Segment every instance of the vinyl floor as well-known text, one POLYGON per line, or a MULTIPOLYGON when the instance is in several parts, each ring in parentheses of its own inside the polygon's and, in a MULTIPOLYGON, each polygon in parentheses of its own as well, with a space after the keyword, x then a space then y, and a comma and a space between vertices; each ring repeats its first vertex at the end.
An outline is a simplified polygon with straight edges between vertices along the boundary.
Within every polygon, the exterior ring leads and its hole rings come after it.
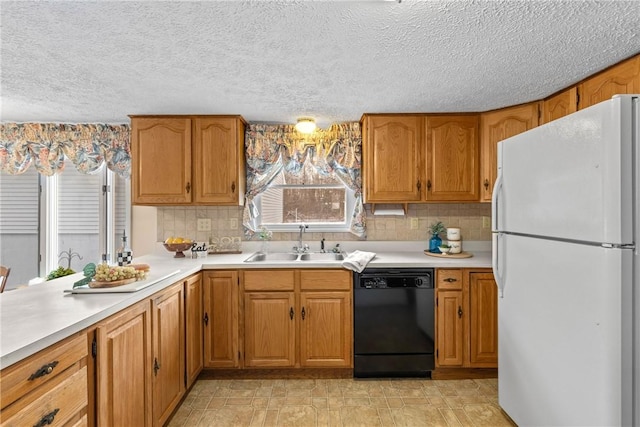
POLYGON ((198 379, 170 421, 169 426, 299 426, 306 427, 339 426, 515 426, 498 406, 497 379, 434 380, 428 379, 350 379, 198 379))

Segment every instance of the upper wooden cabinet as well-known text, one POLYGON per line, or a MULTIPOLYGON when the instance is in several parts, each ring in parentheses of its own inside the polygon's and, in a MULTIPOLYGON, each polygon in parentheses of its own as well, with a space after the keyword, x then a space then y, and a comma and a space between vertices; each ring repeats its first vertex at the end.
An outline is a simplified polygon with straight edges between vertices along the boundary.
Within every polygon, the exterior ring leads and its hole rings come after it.
POLYGON ((131 118, 131 151, 132 163, 131 167, 132 191, 132 200, 134 204, 179 204, 192 203, 192 178, 191 166, 192 162, 191 127, 191 120, 187 118, 168 118, 131 118))
POLYGON ((577 111, 578 106, 577 93, 577 87, 572 87, 561 92, 543 101, 542 108, 542 124, 547 123, 577 111))
POLYGON ((477 115, 448 115, 436 116, 428 115, 426 119, 426 186, 425 201, 477 201, 479 197, 479 138, 478 134, 479 120, 477 115))
POLYGON ((481 116, 481 161, 482 167, 481 180, 481 195, 480 200, 484 202, 490 202, 492 194, 493 186, 497 176, 497 145, 500 141, 531 129, 538 125, 539 117, 540 102, 532 102, 534 103, 525 104, 484 113, 481 116))
POLYGON ((245 121, 239 116, 131 116, 132 188, 132 204, 149 205, 174 205, 187 204, 210 205, 242 205, 244 201, 245 179, 244 135, 245 121))
POLYGON ((404 203, 434 201, 477 201, 479 196, 479 158, 478 115, 371 115, 365 114, 362 121, 363 131, 363 186, 366 203, 404 203))
POLYGON ((362 120, 363 132, 363 179, 364 199, 366 203, 379 203, 418 202, 422 200, 422 129, 423 117, 416 115, 365 115, 362 120))
POLYGON ((608 69, 585 80, 578 85, 579 97, 578 107, 582 109, 606 100, 617 94, 635 94, 640 93, 640 54, 632 58, 622 62, 608 69))

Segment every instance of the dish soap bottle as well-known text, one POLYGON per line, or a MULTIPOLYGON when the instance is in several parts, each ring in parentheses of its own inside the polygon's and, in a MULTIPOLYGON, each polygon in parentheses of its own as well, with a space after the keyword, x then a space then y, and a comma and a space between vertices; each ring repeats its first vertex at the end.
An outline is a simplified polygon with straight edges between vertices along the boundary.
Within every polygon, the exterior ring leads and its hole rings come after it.
POLYGON ((124 229, 123 232, 121 245, 117 251, 117 262, 119 266, 126 266, 132 263, 132 251, 129 247, 127 243, 127 237, 124 229))

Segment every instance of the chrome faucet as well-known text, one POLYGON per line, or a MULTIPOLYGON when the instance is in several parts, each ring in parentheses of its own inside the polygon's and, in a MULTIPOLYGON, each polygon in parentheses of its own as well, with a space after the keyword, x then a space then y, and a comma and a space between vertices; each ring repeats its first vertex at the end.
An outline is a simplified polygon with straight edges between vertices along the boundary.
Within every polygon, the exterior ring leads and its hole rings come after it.
POLYGON ((302 224, 300 224, 299 226, 300 232, 299 230, 299 235, 298 244, 294 249, 297 253, 307 252, 309 248, 308 245, 303 245, 302 236, 308 227, 308 225, 302 224))

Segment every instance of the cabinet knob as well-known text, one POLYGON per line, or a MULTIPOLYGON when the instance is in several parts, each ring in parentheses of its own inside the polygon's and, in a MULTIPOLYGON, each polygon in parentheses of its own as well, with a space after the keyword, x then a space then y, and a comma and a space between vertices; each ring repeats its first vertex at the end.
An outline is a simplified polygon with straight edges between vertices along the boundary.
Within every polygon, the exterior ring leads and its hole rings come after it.
POLYGON ((417 186, 417 190, 420 191, 421 187, 421 182, 419 178, 416 185, 417 186))
POLYGON ((43 376, 50 374, 57 365, 60 362, 56 361, 54 361, 44 365, 31 375, 28 379, 29 381, 34 380, 43 376))
POLYGON ((34 427, 43 427, 47 425, 51 425, 54 421, 55 416, 56 416, 59 411, 58 407, 51 412, 43 416, 39 421, 39 422, 34 425, 34 427))
POLYGON ((190 193, 191 186, 189 181, 188 183, 187 181, 186 188, 186 192, 189 193, 190 193))
POLYGON ((302 308, 301 315, 301 316, 304 321, 306 314, 304 305, 302 308))
POLYGON ((432 185, 430 180, 428 180, 427 183, 427 190, 429 190, 430 192, 431 188, 432 185))
POLYGON ((158 358, 154 358, 154 364, 153 368, 154 372, 154 374, 156 377, 159 369, 160 369, 160 365, 157 359, 158 358))
POLYGON ((458 307, 458 311, 457 313, 459 318, 462 318, 463 312, 461 306, 458 307))
POLYGON ((488 179, 485 179, 484 184, 483 184, 485 188, 485 190, 488 190, 489 188, 489 183, 488 179))
POLYGON ((232 182, 231 186, 231 190, 233 194, 234 193, 236 188, 236 186, 235 182, 232 182))
POLYGON ((456 280, 458 279, 450 278, 445 278, 447 279, 443 279, 443 281, 450 283, 458 281, 456 280))
POLYGON ((289 315, 291 320, 293 320, 294 315, 294 311, 292 307, 290 307, 290 310, 289 315))
POLYGON ((208 324, 209 319, 208 317, 208 313, 205 313, 204 318, 203 316, 203 320, 205 324, 206 327, 208 324))

